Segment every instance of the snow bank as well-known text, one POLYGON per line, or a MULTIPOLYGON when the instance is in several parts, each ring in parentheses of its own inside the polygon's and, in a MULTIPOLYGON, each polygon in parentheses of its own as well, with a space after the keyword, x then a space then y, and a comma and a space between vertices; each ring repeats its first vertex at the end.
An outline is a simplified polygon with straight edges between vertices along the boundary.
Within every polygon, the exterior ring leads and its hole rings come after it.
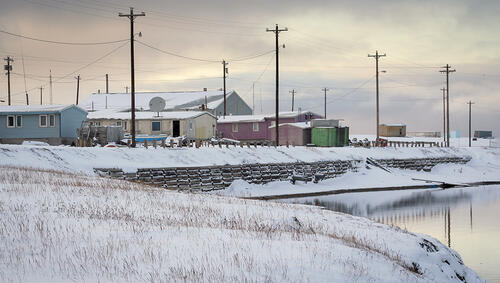
MULTIPOLYGON (((316 207, 227 198, 198 194, 183 194, 123 181, 51 171, 41 171, 3 166, 0 171, 0 282, 82 282, 95 281, 134 282, 208 281, 221 282, 249 281, 380 282, 446 282, 453 281, 482 282, 477 274, 464 265, 458 254, 431 237, 412 233, 365 219, 320 209, 316 207)), ((7 147, 32 157, 40 151, 22 151, 20 147, 7 147)), ((44 156, 64 156, 58 150, 46 152, 44 156)), ((3 156, 13 156, 13 152, 3 151, 3 156)), ((91 151, 83 151, 82 157, 91 151)), ((105 151, 98 151, 95 156, 105 151)))
POLYGON ((92 173, 94 168, 121 168, 125 171, 134 171, 138 168, 173 167, 247 164, 256 163, 310 162, 329 160, 341 160, 364 159, 368 157, 377 158, 416 158, 454 156, 460 157, 469 156, 476 152, 481 155, 489 149, 479 148, 353 148, 348 147, 344 148, 280 147, 276 148, 272 147, 242 148, 238 146, 223 147, 181 148, 134 148, 84 148, 62 147, 31 147, 15 145, 0 145, 0 165, 6 165, 61 170, 72 172, 83 172, 92 173))

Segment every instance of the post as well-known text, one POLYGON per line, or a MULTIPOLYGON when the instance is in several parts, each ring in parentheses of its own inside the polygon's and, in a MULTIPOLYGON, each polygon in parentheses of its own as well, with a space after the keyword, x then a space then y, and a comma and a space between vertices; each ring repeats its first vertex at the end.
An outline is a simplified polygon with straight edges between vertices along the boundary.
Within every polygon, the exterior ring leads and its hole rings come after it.
POLYGON ((278 146, 279 142, 279 42, 278 37, 279 39, 279 33, 283 31, 288 31, 288 29, 287 28, 281 29, 279 29, 278 24, 276 24, 275 29, 266 29, 266 32, 271 32, 275 33, 275 37, 276 69, 276 100, 275 104, 276 108, 275 127, 276 135, 276 143, 278 146))
POLYGON ((106 94, 109 94, 109 78, 108 74, 105 75, 106 79, 106 94))
POLYGON ((29 99, 28 92, 25 93, 26 97, 26 105, 29 105, 29 99))
POLYGON ((446 120, 447 135, 446 140, 446 146, 449 147, 450 145, 450 134, 449 115, 449 74, 450 72, 454 72, 457 70, 450 70, 451 66, 447 64, 447 65, 441 68, 445 68, 445 70, 440 70, 441 73, 446 73, 446 120))
POLYGON ((379 138, 379 71, 378 62, 380 57, 385 57, 386 55, 387 54, 380 55, 378 54, 378 50, 377 50, 375 55, 368 55, 368 57, 374 57, 376 60, 376 131, 377 141, 379 138))
POLYGON ((8 104, 10 107, 11 103, 11 87, 10 78, 10 74, 12 70, 12 67, 11 62, 15 61, 9 56, 8 57, 4 59, 7 63, 8 64, 4 66, 4 70, 5 68, 7 72, 8 84, 8 104))
POLYGON ((43 96, 42 98, 43 94, 43 88, 41 85, 40 90, 40 105, 43 105, 43 96))
POLYGON ((226 110, 226 74, 228 71, 226 67, 229 64, 224 60, 222 61, 223 67, 223 91, 224 103, 223 101, 224 107, 224 111, 223 116, 225 117, 227 115, 226 110))
POLYGON ((144 12, 138 14, 134 14, 132 6, 130 9, 130 14, 125 14, 119 13, 119 17, 128 17, 130 21, 130 25, 131 57, 131 130, 132 142, 131 146, 136 148, 136 141, 135 118, 135 83, 134 60, 134 19, 139 16, 145 16, 144 12))
POLYGON ((79 87, 80 75, 79 75, 76 77, 74 78, 77 79, 77 83, 76 96, 76 105, 78 105, 79 97, 79 87))
POLYGON ((49 70, 49 77, 50 93, 50 103, 52 106, 53 102, 53 95, 52 80, 51 70, 49 70))
POLYGON ((443 96, 443 138, 446 143, 446 135, 447 137, 446 130, 446 113, 445 106, 446 98, 445 94, 446 88, 442 88, 443 96))
POLYGON ((326 107, 327 103, 327 99, 326 96, 327 92, 329 89, 325 87, 326 88, 321 89, 324 91, 324 118, 326 121, 327 115, 327 105, 326 107))
POLYGON ((252 115, 255 115, 255 95, 254 90, 255 82, 253 82, 252 87, 252 115))
POLYGON ((471 105, 474 104, 472 101, 470 101, 467 103, 469 106, 469 147, 471 147, 472 134, 471 129, 471 105))
POLYGON ((289 91, 292 95, 292 101, 291 110, 293 113, 294 109, 294 97, 296 92, 293 88, 291 91, 289 91))

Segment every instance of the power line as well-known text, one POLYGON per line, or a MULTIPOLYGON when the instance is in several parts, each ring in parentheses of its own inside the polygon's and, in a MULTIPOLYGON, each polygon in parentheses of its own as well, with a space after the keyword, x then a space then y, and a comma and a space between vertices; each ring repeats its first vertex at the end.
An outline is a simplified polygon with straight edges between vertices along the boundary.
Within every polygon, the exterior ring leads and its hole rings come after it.
POLYGON ((40 42, 55 44, 66 45, 78 45, 82 46, 97 45, 104 45, 117 43, 124 42, 128 41, 130 39, 125 39, 112 41, 102 42, 66 42, 49 40, 36 38, 31 37, 13 33, 4 30, 0 30, 0 33, 2 33, 16 37, 27 39, 40 42))

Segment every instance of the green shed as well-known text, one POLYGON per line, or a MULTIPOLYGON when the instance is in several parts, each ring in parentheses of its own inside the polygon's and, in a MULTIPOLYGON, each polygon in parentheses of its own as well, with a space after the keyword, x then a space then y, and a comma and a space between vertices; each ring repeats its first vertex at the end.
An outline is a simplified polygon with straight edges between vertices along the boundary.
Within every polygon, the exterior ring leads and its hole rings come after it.
POLYGON ((349 134, 349 127, 318 127, 312 128, 311 137, 311 142, 317 146, 326 147, 342 147, 348 144, 349 134))

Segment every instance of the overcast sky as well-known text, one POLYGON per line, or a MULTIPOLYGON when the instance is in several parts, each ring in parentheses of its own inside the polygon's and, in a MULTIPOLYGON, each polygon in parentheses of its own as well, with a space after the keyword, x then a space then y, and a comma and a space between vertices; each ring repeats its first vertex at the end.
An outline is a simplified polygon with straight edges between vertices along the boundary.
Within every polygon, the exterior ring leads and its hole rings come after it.
MULTIPOLYGON (((93 43, 128 39, 130 30, 128 19, 118 17, 118 12, 127 12, 131 6, 138 12, 144 11, 147 16, 136 18, 135 30, 143 34, 139 41, 164 51, 199 60, 175 57, 136 43, 136 91, 169 91, 217 89, 222 87, 222 64, 217 61, 230 60, 227 88, 236 90, 258 114, 274 112, 275 59, 273 53, 242 61, 231 60, 251 57, 274 49, 274 34, 264 31, 277 25, 290 29, 280 34, 280 44, 286 44, 280 51, 280 110, 291 110, 291 90, 296 89, 296 106, 323 114, 323 87, 329 88, 327 95, 328 118, 343 118, 353 133, 375 133, 375 60, 366 56, 377 51, 388 54, 380 60, 380 88, 380 123, 406 123, 408 131, 441 131, 443 122, 442 88, 445 84, 445 75, 439 73, 440 67, 449 64, 458 71, 450 75, 450 114, 451 130, 460 130, 463 136, 467 135, 468 101, 473 100, 473 130, 492 130, 500 136, 500 50, 499 23, 500 1, 434 1, 417 0, 357 1, 282 1, 178 1, 72 0, 0 0, 0 30, 51 41, 93 43)), ((12 91, 14 104, 25 104, 25 87, 33 104, 40 104, 39 86, 43 86, 44 103, 49 101, 48 74, 51 69, 54 77, 53 92, 54 103, 76 103, 76 75, 81 74, 80 100, 105 87, 105 73, 110 75, 110 92, 124 92, 126 86, 130 86, 130 47, 126 41, 105 45, 80 46, 44 43, 0 33, 0 55, 13 57, 12 91)), ((7 100, 7 78, 3 74, 0 78, 0 99, 7 100)))

